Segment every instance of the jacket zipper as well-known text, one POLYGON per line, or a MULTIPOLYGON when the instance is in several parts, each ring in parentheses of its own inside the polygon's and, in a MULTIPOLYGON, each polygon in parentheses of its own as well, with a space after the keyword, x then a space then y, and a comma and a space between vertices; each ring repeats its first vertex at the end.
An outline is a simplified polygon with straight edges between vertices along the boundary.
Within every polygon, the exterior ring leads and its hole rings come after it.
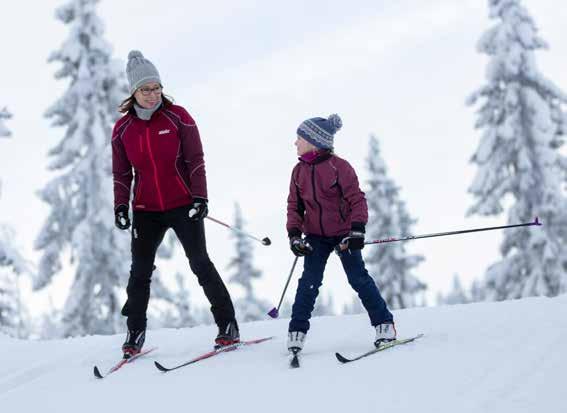
POLYGON ((162 197, 157 174, 157 168, 151 147, 150 142, 150 131, 149 126, 146 126, 146 140, 148 148, 150 159, 152 163, 154 174, 154 178, 159 201, 161 210, 165 210, 162 197))
POLYGON ((312 179, 313 197, 315 202, 318 206, 319 210, 319 220, 321 231, 321 236, 326 237, 323 227, 322 215, 323 213, 321 205, 317 199, 316 195, 315 178, 315 165, 311 165, 312 171, 312 179))

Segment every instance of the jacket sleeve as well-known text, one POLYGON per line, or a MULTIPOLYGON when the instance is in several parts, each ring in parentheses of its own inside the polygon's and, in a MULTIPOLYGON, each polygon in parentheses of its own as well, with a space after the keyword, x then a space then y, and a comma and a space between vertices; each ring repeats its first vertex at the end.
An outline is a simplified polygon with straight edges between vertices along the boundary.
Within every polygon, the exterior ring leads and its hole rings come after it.
POLYGON ((354 169, 348 162, 344 161, 344 166, 338 176, 338 180, 343 192, 343 196, 350 206, 351 210, 351 225, 359 227, 360 225, 365 226, 368 220, 368 207, 364 192, 360 190, 358 178, 354 169))
POLYGON ((192 117, 183 109, 180 118, 180 123, 179 134, 182 147, 183 159, 187 167, 188 182, 192 197, 197 197, 207 199, 207 191, 206 174, 203 149, 198 129, 196 124, 192 117))
POLYGON ((296 166, 292 172, 287 201, 287 222, 286 227, 289 237, 296 236, 302 236, 303 220, 305 209, 304 204, 300 196, 296 178, 298 171, 298 166, 296 166))
POLYGON ((123 144, 122 137, 125 128, 124 123, 119 122, 115 125, 112 136, 112 166, 114 193, 114 206, 115 210, 119 205, 129 205, 131 186, 133 177, 132 166, 128 158, 123 144))

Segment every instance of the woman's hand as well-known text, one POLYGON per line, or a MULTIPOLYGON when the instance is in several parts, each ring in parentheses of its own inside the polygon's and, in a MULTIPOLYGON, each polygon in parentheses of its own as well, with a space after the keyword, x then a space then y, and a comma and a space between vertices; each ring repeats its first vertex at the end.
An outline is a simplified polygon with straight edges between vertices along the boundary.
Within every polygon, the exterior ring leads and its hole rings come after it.
POLYGON ((115 210, 115 223, 116 227, 122 230, 126 230, 131 226, 131 222, 128 215, 128 210, 129 210, 127 205, 119 205, 115 210))
POLYGON ((198 198, 196 197, 191 204, 188 215, 190 220, 195 221, 195 222, 204 219, 208 214, 208 207, 207 200, 202 198, 198 198))

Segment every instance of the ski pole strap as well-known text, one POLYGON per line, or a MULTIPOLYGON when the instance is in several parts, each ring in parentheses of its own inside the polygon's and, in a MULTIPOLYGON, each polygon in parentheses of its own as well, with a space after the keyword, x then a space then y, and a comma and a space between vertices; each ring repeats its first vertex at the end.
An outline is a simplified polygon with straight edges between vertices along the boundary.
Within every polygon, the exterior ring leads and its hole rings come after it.
POLYGON ((442 236, 455 235, 467 233, 511 228, 517 227, 538 226, 542 225, 537 216, 533 222, 501 226, 493 227, 488 227, 456 231, 435 233, 415 236, 411 235, 405 237, 399 238, 389 238, 378 240, 369 241, 365 242, 365 245, 385 243, 402 241, 406 241, 424 238, 438 237, 442 236))

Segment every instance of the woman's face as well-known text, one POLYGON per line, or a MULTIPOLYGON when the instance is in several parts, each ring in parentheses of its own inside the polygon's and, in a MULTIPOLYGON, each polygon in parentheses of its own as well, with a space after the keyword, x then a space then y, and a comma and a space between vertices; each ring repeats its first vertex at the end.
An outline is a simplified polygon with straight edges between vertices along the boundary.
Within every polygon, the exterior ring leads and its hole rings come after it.
POLYGON ((134 96, 138 105, 146 109, 150 109, 156 106, 156 105, 161 99, 162 88, 160 84, 156 82, 152 82, 143 85, 135 91, 134 96))
POLYGON ((316 147, 298 135, 297 138, 295 142, 295 145, 297 149, 297 155, 300 156, 311 151, 316 151, 317 149, 316 147))

